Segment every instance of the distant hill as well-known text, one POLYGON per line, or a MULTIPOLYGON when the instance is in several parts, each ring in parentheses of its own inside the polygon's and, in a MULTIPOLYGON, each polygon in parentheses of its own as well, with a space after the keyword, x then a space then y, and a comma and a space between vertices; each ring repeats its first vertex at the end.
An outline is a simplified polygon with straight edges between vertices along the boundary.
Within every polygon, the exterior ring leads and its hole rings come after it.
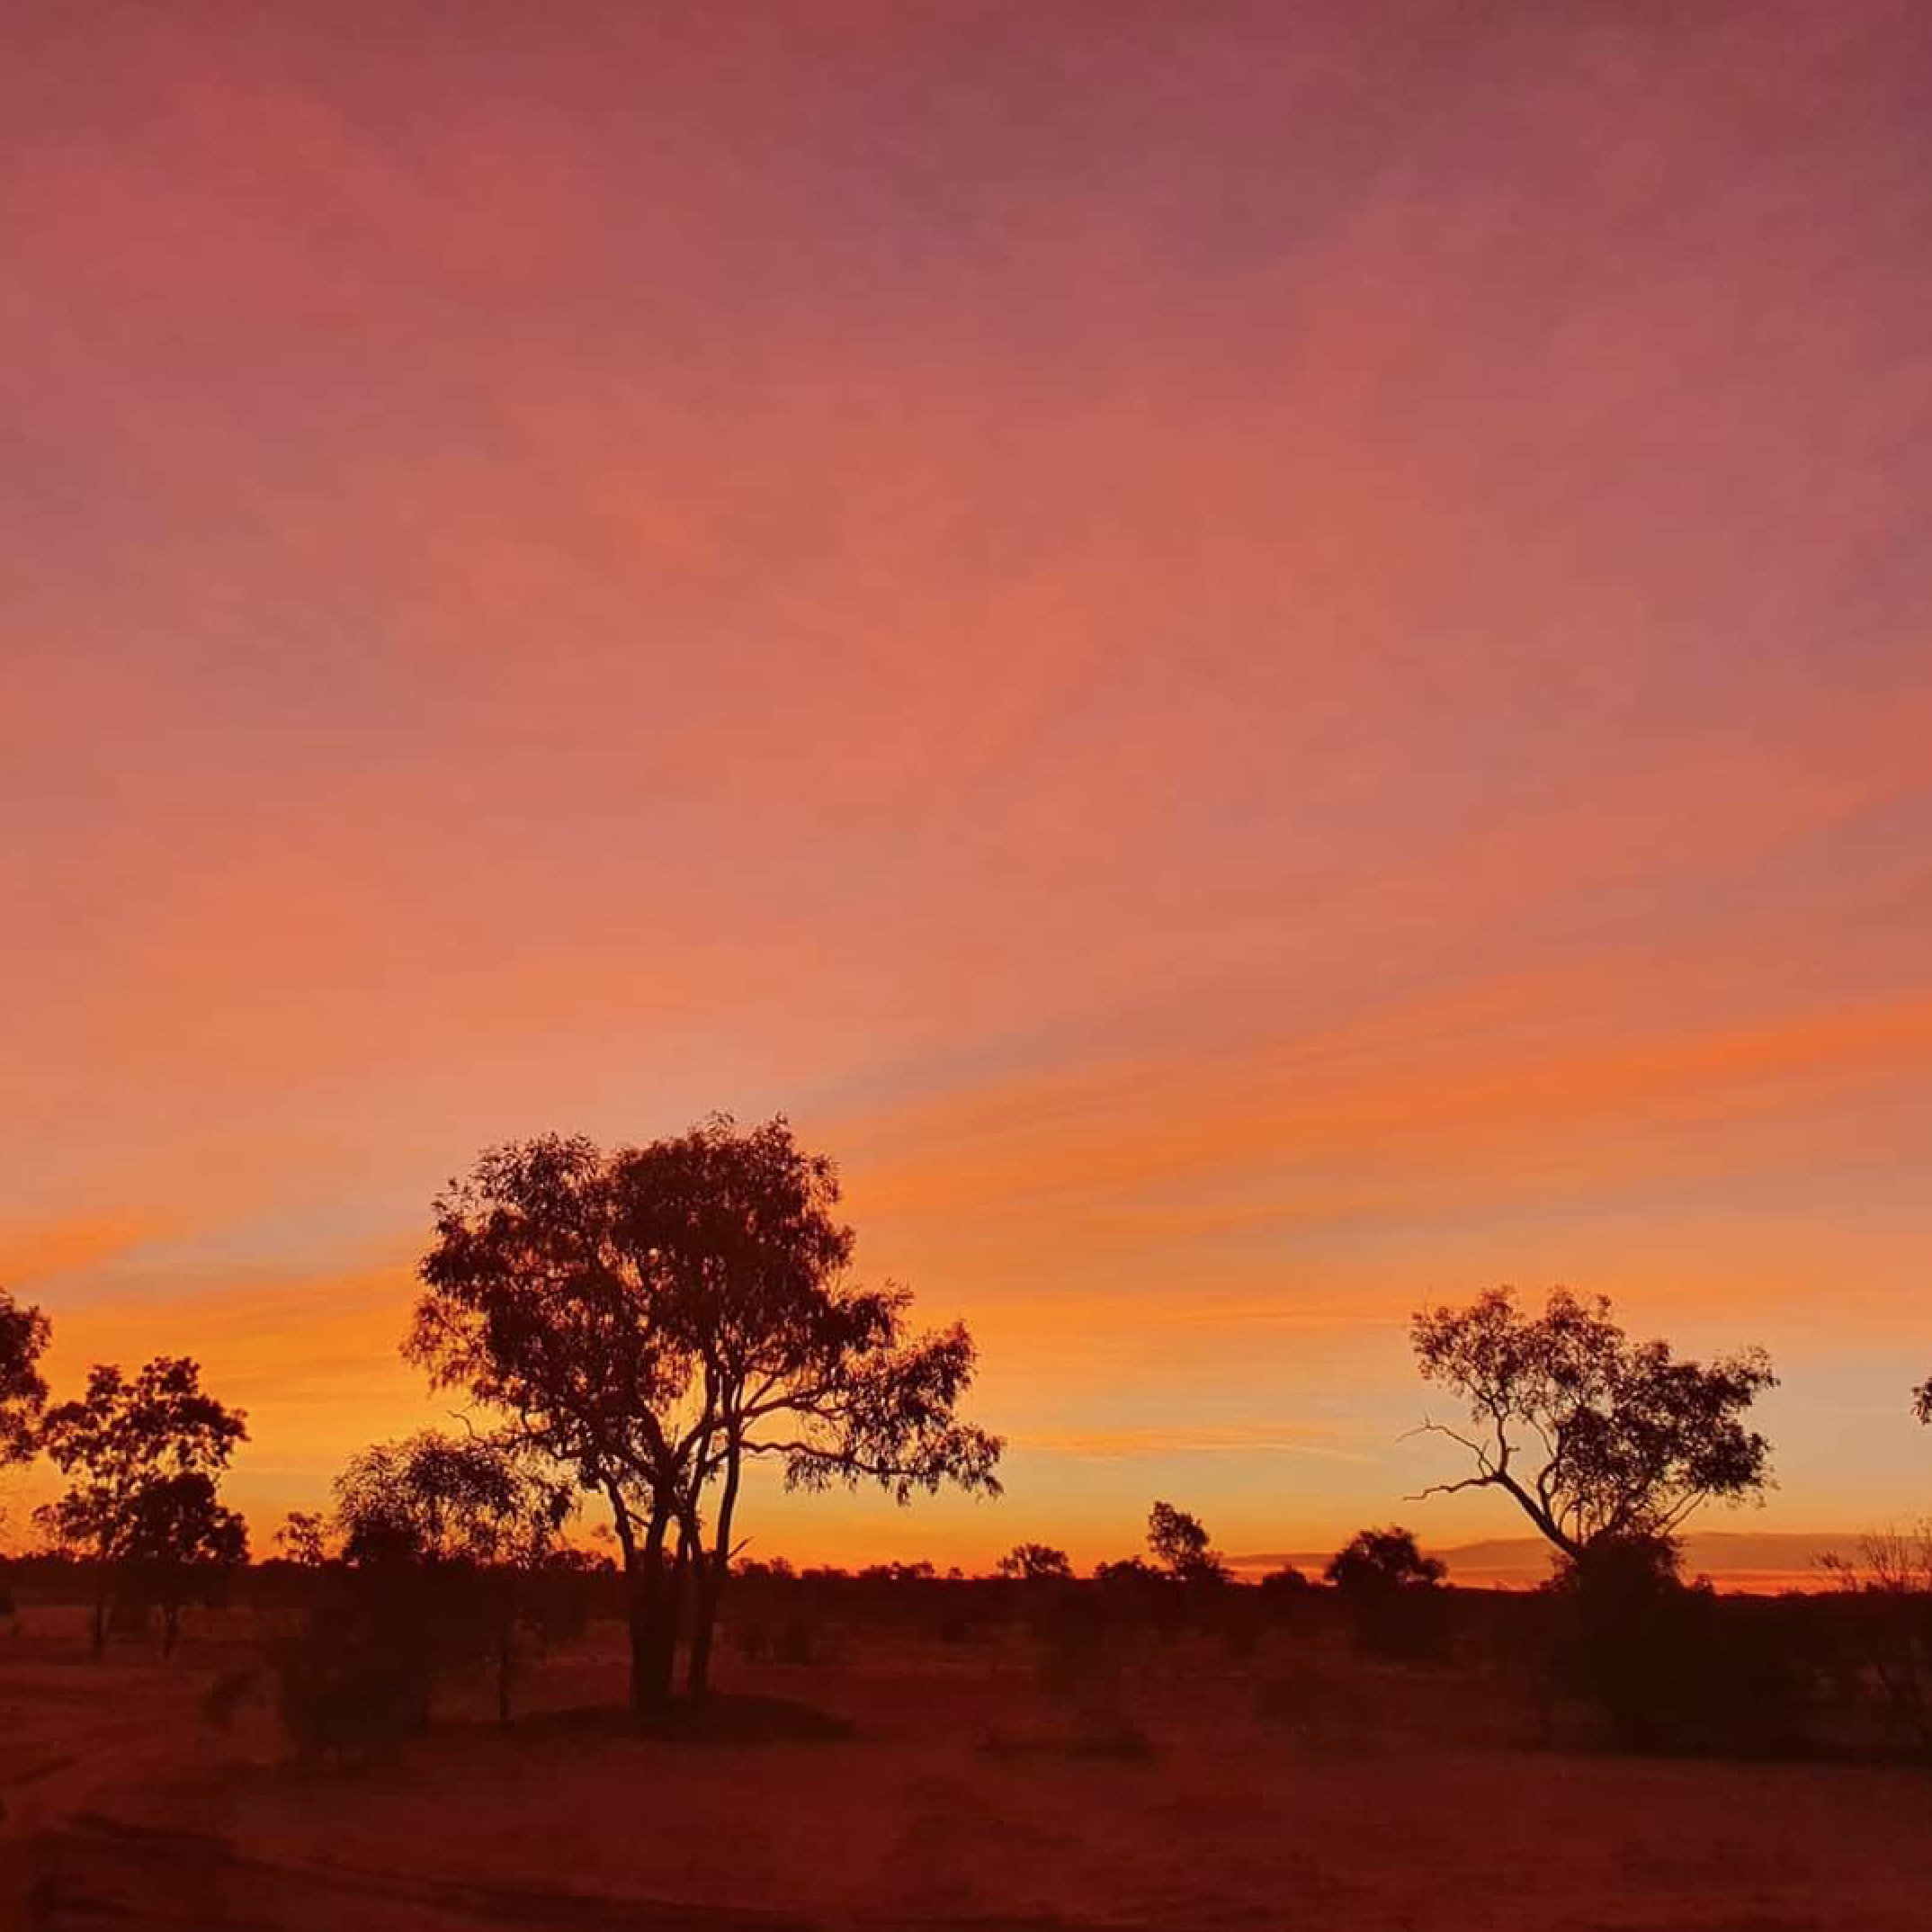
MULTIPOLYGON (((1706 1575, 1720 1588, 1746 1591, 1773 1591, 1819 1587, 1824 1581, 1815 1559, 1828 1552, 1854 1555, 1857 1536, 1843 1532, 1705 1531, 1690 1533, 1684 1540, 1686 1575, 1706 1575)), ((1549 1546, 1538 1538, 1527 1536, 1493 1539, 1428 1551, 1448 1564, 1450 1581, 1477 1587, 1529 1588, 1545 1581, 1551 1568, 1549 1546)), ((1227 1560, 1237 1574, 1255 1578, 1289 1563, 1312 1576, 1319 1575, 1333 1552, 1241 1554, 1227 1560)))

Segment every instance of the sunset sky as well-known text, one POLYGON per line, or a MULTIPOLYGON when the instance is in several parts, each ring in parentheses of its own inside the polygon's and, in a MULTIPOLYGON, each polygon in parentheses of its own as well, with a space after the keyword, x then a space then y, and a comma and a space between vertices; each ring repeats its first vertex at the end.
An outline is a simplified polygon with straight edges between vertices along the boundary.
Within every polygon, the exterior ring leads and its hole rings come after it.
POLYGON ((367 1441, 446 1417, 396 1355, 434 1191, 487 1143, 556 1127, 616 1141, 782 1109, 842 1164, 865 1275, 898 1275, 983 1345, 975 1416, 1012 1438, 1003 1502, 760 1501, 750 1554, 979 1563, 1024 1536, 1090 1561, 1135 1548, 1154 1496, 1195 1508, 1229 1552, 1317 1549, 1393 1517, 1439 1546, 1519 1528, 1498 1499, 1403 1500, 1453 1462, 1403 1433, 1427 1408, 1404 1337, 1419 1301, 1566 1280, 1695 1354, 1761 1339, 1784 1378, 1763 1409, 1782 1488, 1724 1529, 1856 1530, 1932 1499, 1932 1437, 1907 1410, 1932 1356, 1932 24, 1918 0, 1693 5, 1087 0, 327 7, 75 2, 8 20, 0 92, 0 1281, 53 1316, 60 1391, 93 1362, 188 1350, 254 1428, 231 1482, 260 1542, 367 1441))

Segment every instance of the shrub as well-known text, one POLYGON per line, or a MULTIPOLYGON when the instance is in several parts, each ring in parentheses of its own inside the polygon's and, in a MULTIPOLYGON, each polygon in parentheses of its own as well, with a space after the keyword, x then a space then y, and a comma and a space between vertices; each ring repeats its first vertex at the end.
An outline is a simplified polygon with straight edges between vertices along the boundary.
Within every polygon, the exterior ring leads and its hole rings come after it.
POLYGON ((1440 1585, 1446 1568, 1439 1560, 1421 1555, 1412 1533, 1398 1525, 1385 1528, 1363 1530, 1332 1558, 1324 1573, 1344 1605, 1352 1627, 1364 1647, 1382 1655, 1411 1660, 1439 1659, 1446 1649, 1447 1623, 1440 1585))
POLYGON ((1556 1677, 1596 1704, 1619 1748, 1641 1750, 1713 1750, 1760 1755, 1796 1744, 1801 1687, 1797 1668, 1772 1629, 1749 1615, 1751 1606, 1719 1599, 1706 1579, 1684 1583, 1677 1545, 1668 1537, 1633 1535, 1599 1539, 1560 1569, 1548 1586, 1559 1609, 1556 1677))
POLYGON ((279 1715, 298 1758, 352 1769, 392 1755, 405 1736, 427 1728, 432 1674, 427 1645, 411 1641, 395 1623, 326 1608, 313 1614, 268 1649, 279 1715))

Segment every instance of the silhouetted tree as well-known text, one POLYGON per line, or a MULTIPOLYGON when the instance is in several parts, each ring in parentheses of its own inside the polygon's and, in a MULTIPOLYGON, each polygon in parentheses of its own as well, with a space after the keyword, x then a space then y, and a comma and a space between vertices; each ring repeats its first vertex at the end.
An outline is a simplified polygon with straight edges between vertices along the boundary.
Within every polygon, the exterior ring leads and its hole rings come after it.
POLYGON ((186 1357, 157 1357, 130 1382, 116 1365, 97 1364, 90 1371, 85 1397, 47 1410, 40 1432, 42 1448, 71 1482, 65 1495, 35 1513, 52 1533, 92 1556, 98 1569, 93 1639, 97 1656, 105 1646, 109 1612, 115 1597, 138 1588, 163 1610, 165 1648, 173 1648, 183 1588, 194 1572, 228 1568, 246 1558, 246 1531, 239 1516, 219 1503, 218 1482, 236 1446, 246 1439, 246 1418, 201 1390, 199 1364, 186 1357))
POLYGON ((131 1600, 160 1612, 163 1655, 171 1654, 178 1640, 181 1611, 198 1588, 204 1592, 247 1559, 247 1532, 242 1516, 219 1502, 214 1475, 192 1471, 158 1479, 143 1489, 135 1503, 125 1564, 125 1579, 131 1600))
POLYGON ((1436 1586, 1447 1573, 1443 1561, 1420 1554, 1412 1531, 1397 1525, 1384 1528, 1362 1530, 1330 1560, 1324 1571, 1325 1579, 1346 1595, 1359 1595, 1436 1586))
POLYGON ((1015 1545, 997 1561, 996 1570, 999 1576, 1032 1582, 1070 1580, 1073 1574, 1070 1562, 1063 1551, 1040 1543, 1024 1542, 1015 1545))
POLYGON ((320 1568, 326 1561, 325 1520, 319 1513, 291 1509, 275 1533, 273 1539, 285 1561, 305 1568, 320 1568))
POLYGON ((37 1306, 21 1304, 4 1288, 0 1288, 0 1466, 31 1461, 38 1447, 37 1427, 49 1391, 38 1366, 50 1338, 50 1323, 37 1306))
POLYGON ((1447 1436, 1472 1454, 1476 1473, 1425 1489, 1425 1496, 1491 1486, 1506 1492, 1557 1550, 1574 1559, 1599 1537, 1670 1536, 1695 1507, 1709 1499, 1739 1500, 1767 1486, 1769 1444, 1741 1419, 1757 1396, 1776 1382, 1764 1351, 1753 1347, 1704 1364, 1675 1358, 1664 1341, 1632 1342, 1613 1319, 1606 1298, 1584 1302, 1561 1287, 1552 1291, 1540 1317, 1518 1310, 1511 1288, 1489 1290, 1465 1309, 1441 1307, 1415 1315, 1410 1334, 1422 1373, 1468 1400, 1473 1434, 1426 1421, 1422 1430, 1447 1436))
POLYGON ((996 1495, 999 1439, 956 1418, 957 1403, 972 1381, 977 1351, 963 1324, 917 1336, 908 1330, 911 1293, 893 1283, 871 1291, 846 1283, 854 1234, 835 1216, 841 1193, 832 1160, 801 1149, 783 1116, 747 1129, 719 1114, 687 1132, 616 1157, 613 1171, 626 1243, 652 1258, 661 1318, 694 1366, 702 1422, 680 1507, 682 1540, 698 1567, 688 1685, 695 1695, 704 1692, 720 1594, 728 1570, 744 1472, 750 1460, 766 1457, 783 1465, 787 1487, 809 1489, 875 1482, 901 1502, 946 1483, 996 1495), (702 1508, 714 1478, 716 1488, 708 1543, 702 1508))
POLYGON ((1422 1555, 1410 1531, 1400 1525, 1363 1529, 1330 1560, 1324 1571, 1325 1579, 1334 1587, 1359 1638, 1373 1649, 1391 1656, 1418 1658, 1438 1653, 1444 1636, 1439 1588, 1447 1569, 1441 1560, 1422 1555))
POLYGON ((631 1585, 632 1701, 641 1713, 668 1695, 680 1590, 689 1564, 701 1570, 692 1685, 703 1688, 711 1629, 747 1458, 774 1458, 792 1487, 876 1480, 901 1500, 948 1480, 994 1492, 998 1439, 956 1420, 955 1404, 971 1381, 975 1351, 963 1326, 924 1337, 907 1333, 908 1291, 854 1289, 840 1279, 853 1238, 830 1218, 838 1193, 830 1162, 800 1152, 783 1120, 744 1133, 720 1117, 678 1139, 604 1154, 586 1140, 543 1139, 490 1151, 437 1202, 437 1241, 420 1268, 426 1288, 404 1349, 441 1386, 462 1387, 606 1501, 631 1585), (720 1488, 707 1546, 703 1506, 714 1480, 720 1488))
POLYGON ((1307 1576, 1292 1564, 1286 1564, 1264 1575, 1259 1580, 1259 1588, 1267 1598, 1284 1599, 1304 1595, 1313 1588, 1307 1576))
POLYGON ((1913 1411, 1921 1424, 1932 1426, 1932 1376, 1928 1376, 1927 1380, 1913 1391, 1913 1411))
POLYGON ((1820 1560, 1841 1589, 1858 1598, 1864 1614, 1847 1626, 1861 1674, 1875 1686, 1887 1722, 1919 1751, 1932 1756, 1932 1517, 1909 1528, 1870 1532, 1859 1540, 1859 1561, 1850 1561, 1834 1552, 1820 1560))
POLYGON ((1149 1602, 1171 1593, 1175 1580, 1172 1572, 1154 1565, 1137 1554, 1122 1559, 1097 1564, 1093 1573, 1096 1583, 1111 1596, 1123 1602, 1149 1602))
POLYGON ((445 1584, 440 1614, 462 1621, 458 1599, 472 1598, 488 1627, 496 1668, 499 1722, 509 1723, 518 1624, 527 1607, 518 1584, 541 1570, 574 1505, 573 1486, 533 1464, 523 1443, 509 1437, 457 1437, 426 1430, 402 1442, 373 1445, 353 1458, 337 1479, 335 1521, 346 1562, 370 1569, 405 1567, 439 1570, 445 1584))
POLYGON ((641 1714, 668 1695, 675 1625, 664 1546, 693 1472, 705 1418, 686 1400, 694 1377, 690 1352, 663 1317, 662 1279, 652 1255, 630 1242, 620 1215, 615 1164, 586 1139, 550 1136, 486 1151, 467 1180, 452 1184, 436 1202, 436 1241, 419 1266, 427 1291, 419 1300, 403 1354, 427 1371, 434 1387, 456 1387, 506 1418, 533 1448, 574 1471, 581 1487, 606 1502, 627 1578, 632 1707, 641 1714))
POLYGON ((1224 1580, 1227 1573, 1221 1553, 1210 1548, 1209 1533, 1195 1516, 1168 1503, 1156 1500, 1149 1516, 1148 1545, 1154 1556, 1178 1579, 1190 1582, 1216 1582, 1224 1580))

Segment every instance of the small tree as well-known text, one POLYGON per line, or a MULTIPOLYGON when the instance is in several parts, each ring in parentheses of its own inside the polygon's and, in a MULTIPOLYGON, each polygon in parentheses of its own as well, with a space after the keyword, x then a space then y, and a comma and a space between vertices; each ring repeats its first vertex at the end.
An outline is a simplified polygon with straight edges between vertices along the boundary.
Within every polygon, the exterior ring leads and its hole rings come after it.
POLYGON ((1705 1364, 1675 1358, 1664 1341, 1632 1342, 1613 1318, 1606 1298, 1585 1303, 1562 1287, 1552 1290, 1540 1317, 1518 1310, 1511 1288, 1489 1290, 1465 1309, 1441 1307, 1415 1315, 1410 1334, 1423 1376, 1450 1388, 1470 1405, 1470 1434, 1426 1420, 1421 1429, 1455 1441, 1475 1460, 1474 1474, 1425 1489, 1424 1497, 1490 1486, 1506 1492, 1557 1551, 1574 1560, 1599 1537, 1668 1537, 1705 1500, 1739 1500, 1760 1494, 1769 1485, 1769 1444, 1743 1420, 1755 1398, 1776 1382, 1763 1349, 1749 1348, 1705 1364))
POLYGON ((1423 1556, 1409 1529, 1392 1525, 1362 1530, 1328 1563, 1323 1576, 1334 1588, 1359 1639, 1372 1650, 1391 1657, 1418 1659, 1439 1655, 1445 1641, 1441 1584, 1447 1568, 1439 1559, 1423 1556))
POLYGON ((1846 1625, 1859 1664, 1877 1690, 1888 1723, 1920 1751, 1932 1755, 1932 1517, 1910 1527, 1871 1532, 1859 1539, 1859 1561, 1831 1553, 1819 1561, 1840 1588, 1859 1598, 1862 1614, 1846 1625))
POLYGON ((1369 1596, 1437 1586, 1446 1574, 1446 1565, 1439 1559, 1421 1555, 1412 1531, 1397 1525, 1382 1529, 1363 1529, 1330 1560, 1324 1571, 1325 1579, 1346 1596, 1369 1596))
POLYGON ((1913 1409, 1918 1419, 1921 1424, 1932 1426, 1932 1376, 1928 1376, 1926 1381, 1913 1391, 1913 1409))
POLYGON ((427 1430, 403 1442, 375 1445, 354 1456, 337 1480, 335 1521, 346 1562, 394 1578, 400 1571, 427 1571, 439 1601, 426 1612, 455 1627, 427 1636, 458 1637, 471 1606, 487 1627, 494 1655, 499 1723, 509 1724, 517 1632, 529 1612, 529 1584, 552 1554, 559 1531, 574 1508, 573 1485, 535 1464, 518 1442, 505 1437, 462 1439, 427 1430))
POLYGON ((326 1563, 326 1523, 320 1513, 291 1509, 275 1533, 273 1539, 283 1561, 303 1568, 318 1569, 326 1563))
MULTIPOLYGON (((0 1286, 0 1469, 31 1461, 38 1450, 38 1423, 49 1391, 38 1366, 49 1340, 50 1324, 40 1308, 18 1303, 5 1289, 0 1286)), ((0 1526, 4 1526, 5 1510, 0 1507, 0 1526)))
POLYGON ((1219 1582, 1226 1579, 1227 1570, 1221 1554, 1210 1547, 1209 1533, 1196 1517, 1166 1501, 1155 1501, 1149 1516, 1148 1545, 1154 1557, 1177 1579, 1186 1582, 1219 1582))
POLYGON ((97 1364, 89 1373, 86 1396, 48 1410, 41 1429, 42 1447, 71 1483, 65 1495, 35 1513, 50 1533, 90 1554, 97 1569, 93 1641, 96 1656, 104 1649, 111 1607, 135 1589, 163 1608, 165 1649, 173 1648, 184 1590, 196 1574, 229 1568, 246 1558, 246 1531, 239 1516, 219 1503, 217 1484, 237 1445, 246 1439, 246 1418, 201 1390, 199 1365, 190 1358, 163 1356, 148 1363, 130 1382, 114 1364, 97 1364))
POLYGON ((1073 1571, 1065 1552, 1040 1543, 1024 1542, 1015 1545, 997 1561, 996 1570, 999 1576, 1033 1583, 1071 1580, 1073 1571))
POLYGON ((159 1478, 141 1489, 134 1507, 127 1552, 126 1581, 130 1600, 160 1612, 163 1655, 171 1655, 178 1640, 182 1608, 198 1593, 204 1597, 247 1558, 247 1530, 241 1516, 219 1502, 213 1475, 192 1471, 159 1478))
POLYGON ((18 1303, 4 1288, 0 1288, 0 1465, 30 1462, 37 1449, 37 1426, 49 1391, 38 1366, 50 1338, 49 1320, 38 1307, 18 1303))
POLYGON ((1278 1569, 1269 1571, 1260 1579, 1259 1588, 1266 1599, 1281 1602, 1307 1595, 1313 1587, 1305 1574, 1292 1564, 1284 1564, 1278 1569))

